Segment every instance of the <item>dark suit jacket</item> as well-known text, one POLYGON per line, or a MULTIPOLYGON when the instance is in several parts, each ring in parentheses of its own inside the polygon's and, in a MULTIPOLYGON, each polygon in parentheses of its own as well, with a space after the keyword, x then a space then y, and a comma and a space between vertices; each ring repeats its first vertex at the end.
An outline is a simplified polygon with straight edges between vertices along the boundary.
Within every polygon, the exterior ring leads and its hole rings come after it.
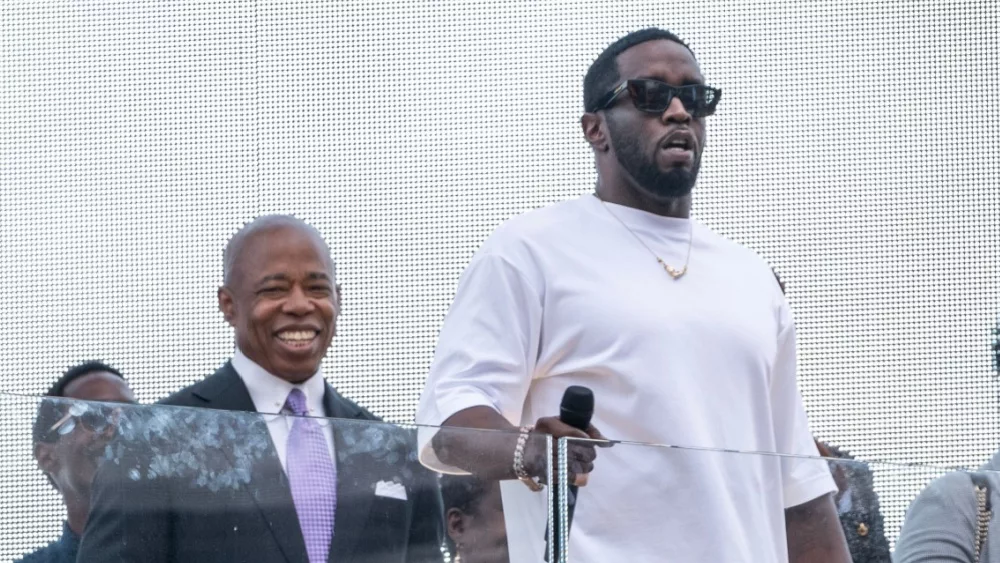
MULTIPOLYGON (((102 464, 94 483, 91 512, 77 561, 89 563, 189 563, 214 562, 307 563, 307 555, 288 483, 262 416, 243 414, 256 412, 249 392, 229 362, 211 376, 163 400, 161 404, 198 408, 141 407, 123 415, 120 441, 111 448, 112 458, 102 464)), ((337 469, 337 507, 329 563, 440 563, 443 523, 440 493, 436 476, 418 465, 414 432, 389 425, 366 422, 380 420, 342 396, 327 383, 324 401, 327 416, 338 418, 333 427, 337 469), (378 482, 404 484, 407 500, 375 494, 378 482)))

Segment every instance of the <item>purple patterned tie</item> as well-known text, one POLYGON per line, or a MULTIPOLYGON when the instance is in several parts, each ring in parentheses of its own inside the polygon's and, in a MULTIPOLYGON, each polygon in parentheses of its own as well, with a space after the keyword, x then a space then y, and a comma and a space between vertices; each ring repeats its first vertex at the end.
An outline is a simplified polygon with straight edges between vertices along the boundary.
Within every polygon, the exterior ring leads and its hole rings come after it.
POLYGON ((336 504, 336 468, 331 458, 324 433, 318 421, 304 417, 308 414, 305 396, 301 390, 293 389, 287 398, 286 407, 296 415, 288 440, 286 468, 294 503, 299 520, 310 563, 327 563, 333 533, 336 504))

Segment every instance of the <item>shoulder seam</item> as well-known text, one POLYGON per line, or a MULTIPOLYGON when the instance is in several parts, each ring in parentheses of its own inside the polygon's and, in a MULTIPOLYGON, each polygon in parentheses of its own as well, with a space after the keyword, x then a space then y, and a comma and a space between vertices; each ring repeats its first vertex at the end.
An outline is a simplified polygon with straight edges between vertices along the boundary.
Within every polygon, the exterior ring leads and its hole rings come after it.
POLYGON ((501 254, 487 249, 475 255, 469 263, 467 269, 487 257, 494 258, 500 261, 516 274, 526 286, 530 288, 533 293, 540 298, 544 293, 538 290, 522 271, 511 261, 501 254))

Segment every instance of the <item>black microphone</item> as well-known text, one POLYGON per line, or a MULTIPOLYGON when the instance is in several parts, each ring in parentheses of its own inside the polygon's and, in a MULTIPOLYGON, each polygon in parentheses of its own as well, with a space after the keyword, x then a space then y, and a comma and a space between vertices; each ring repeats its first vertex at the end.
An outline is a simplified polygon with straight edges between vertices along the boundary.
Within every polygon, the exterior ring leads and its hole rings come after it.
MULTIPOLYGON (((589 428, 594 410, 594 394, 589 388, 582 386, 570 386, 564 393, 560 408, 560 421, 568 425, 585 432, 589 428)), ((568 506, 568 522, 571 523, 578 489, 576 485, 570 484, 567 500, 568 506)))
MULTIPOLYGON (((588 387, 574 385, 567 388, 564 393, 560 407, 560 414, 559 418, 561 422, 585 432, 590 425, 594 410, 594 394, 588 387)), ((568 535, 574 513, 578 489, 577 485, 569 484, 567 499, 567 530, 564 532, 568 535)), ((559 504, 558 488, 554 488, 553 493, 554 504, 553 511, 559 504)), ((553 550, 557 562, 560 558, 559 544, 554 544, 553 550)), ((558 530, 560 523, 557 517, 555 521, 555 529, 558 530)), ((548 550, 546 550, 544 561, 548 561, 548 550)), ((545 539, 549 540, 548 530, 545 539)))
POLYGON ((590 425, 594 410, 594 396, 592 391, 586 387, 573 385, 567 388, 562 399, 560 410, 560 421, 568 425, 585 432, 590 425))

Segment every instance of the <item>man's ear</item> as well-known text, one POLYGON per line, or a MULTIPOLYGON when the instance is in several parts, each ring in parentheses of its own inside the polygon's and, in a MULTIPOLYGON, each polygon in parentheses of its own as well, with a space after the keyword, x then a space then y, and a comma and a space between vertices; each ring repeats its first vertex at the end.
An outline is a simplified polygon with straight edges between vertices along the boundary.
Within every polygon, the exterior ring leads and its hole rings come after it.
POLYGON ((342 303, 342 288, 340 284, 335 284, 335 290, 337 301, 336 301, 338 313, 341 309, 342 303))
POLYGON ((34 445, 33 452, 39 468, 43 473, 50 474, 56 473, 58 466, 58 458, 54 451, 54 443, 39 442, 34 445))
POLYGON ((460 545, 465 533, 465 515, 459 508, 449 508, 446 513, 446 531, 449 536, 456 545, 460 545))
POLYGON ((609 147, 604 120, 602 116, 596 113, 584 113, 580 120, 582 130, 585 138, 595 152, 607 152, 609 147))
POLYGON ((223 286, 218 289, 217 295, 218 299, 218 306, 223 315, 225 320, 230 326, 234 326, 235 303, 229 289, 223 286))

